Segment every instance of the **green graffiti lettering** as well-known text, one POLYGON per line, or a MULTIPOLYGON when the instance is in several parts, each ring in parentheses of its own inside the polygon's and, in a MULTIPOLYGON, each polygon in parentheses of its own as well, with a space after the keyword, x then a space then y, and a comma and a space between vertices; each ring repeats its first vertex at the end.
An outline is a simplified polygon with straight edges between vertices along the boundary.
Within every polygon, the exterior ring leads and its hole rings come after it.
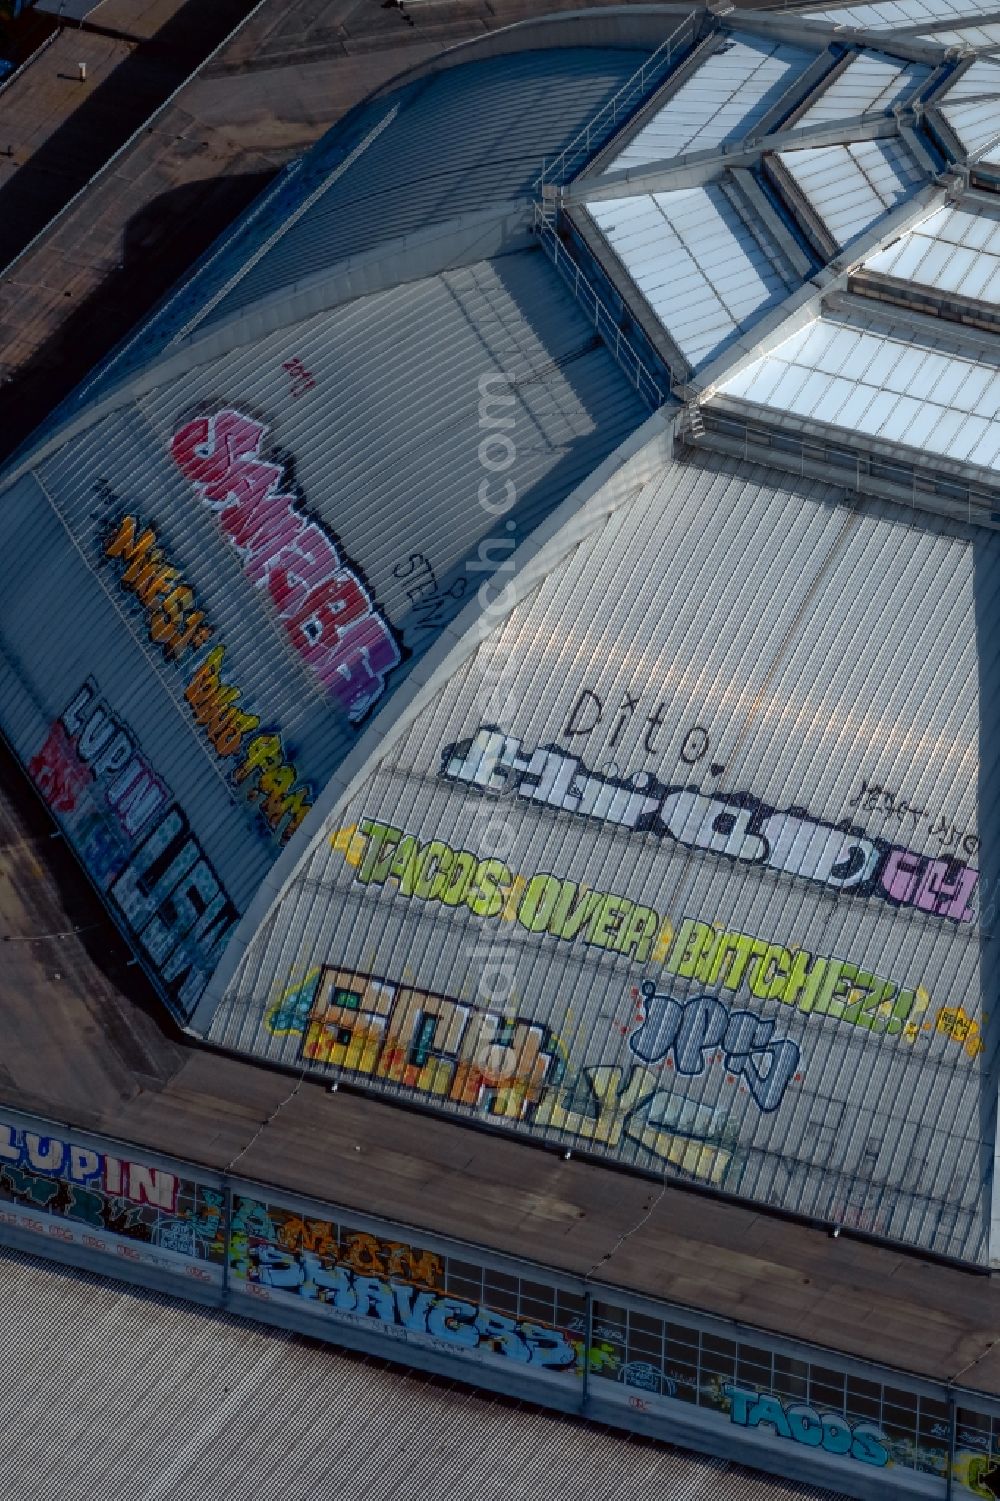
POLYGON ((401 893, 409 898, 413 895, 417 869, 417 859, 420 849, 419 842, 412 836, 405 834, 395 849, 385 879, 397 881, 401 893))
POLYGON ((737 932, 724 931, 716 935, 714 945, 705 955, 705 959, 698 971, 698 978, 704 982, 714 986, 725 982, 723 978, 736 954, 742 936, 737 932))
POLYGON ((454 853, 447 844, 437 840, 432 840, 422 849, 416 862, 413 889, 416 896, 425 900, 433 899, 437 889, 443 889, 449 871, 454 861, 454 853))
MULTIPOLYGON (((891 1035, 896 1035, 903 1030, 904 1024, 910 1016, 914 1009, 916 1001, 916 996, 914 990, 901 990, 891 1009, 891 1016, 887 1024, 887 1032, 891 1035)), ((885 990, 891 993, 894 988, 891 984, 887 984, 885 990)), ((891 999, 891 994, 883 996, 885 1001, 891 999)))
POLYGON ((768 946, 766 942, 744 935, 738 935, 734 959, 725 977, 724 982, 726 988, 734 991, 739 989, 744 980, 748 966, 752 962, 756 963, 766 953, 768 946))
POLYGON ((465 899, 469 909, 475 916, 489 918, 498 916, 503 909, 504 903, 512 882, 512 875, 508 866, 498 859, 488 859, 479 863, 475 872, 475 880, 465 899))
MULTIPOLYGON (((879 1029, 885 1019, 878 1016, 877 1009, 884 997, 885 985, 877 976, 857 969, 842 1007, 838 1015, 841 1020, 873 1030, 879 1029)), ((897 987, 891 986, 891 994, 895 995, 897 987)))
POLYGON ((655 911, 645 907, 635 906, 616 946, 618 952, 626 955, 631 954, 640 962, 645 962, 651 953, 654 941, 660 929, 661 919, 655 911))
POLYGON ((763 954, 749 969, 747 983, 752 994, 759 999, 781 998, 785 987, 792 962, 792 956, 788 949, 776 944, 768 944, 763 954))
POLYGON ((388 847, 390 864, 392 850, 403 836, 403 830, 370 820, 363 820, 359 825, 359 832, 367 841, 364 854, 357 869, 355 879, 363 883, 375 882, 380 884, 384 881, 389 864, 383 857, 383 851, 388 847))
POLYGON ((575 883, 566 882, 549 926, 550 933, 567 941, 574 939, 590 922, 603 901, 603 894, 583 887, 577 887, 575 883), (574 893, 578 897, 573 906, 574 893))
POLYGON ((667 970, 681 977, 690 978, 695 975, 700 960, 706 947, 715 942, 715 931, 711 926, 693 919, 685 918, 679 928, 668 960, 664 966, 667 970))
POLYGON ((445 885, 437 898, 445 905, 456 907, 462 904, 465 900, 478 865, 476 857, 467 851, 458 851, 456 855, 445 885))
POLYGON ((777 998, 805 1012, 811 1011, 829 961, 822 958, 814 958, 808 951, 798 950, 794 955, 782 992, 776 995, 777 998))
POLYGON ((547 1124, 590 1142, 617 1147, 624 1136, 658 1158, 692 1175, 720 1183, 731 1160, 731 1153, 706 1140, 673 1133, 648 1117, 655 1107, 669 1098, 653 1071, 637 1066, 626 1070, 619 1066, 599 1065, 583 1068, 577 1086, 585 1091, 584 1108, 564 1105, 559 1099, 553 1099, 547 1108, 547 1124))
POLYGON ((561 883, 556 877, 546 874, 537 874, 530 879, 518 906, 517 921, 530 932, 543 932, 547 928, 561 891, 561 883))
POLYGON ((812 1010, 819 1014, 828 1014, 841 1019, 858 972, 855 965, 832 959, 828 964, 826 974, 814 1001, 812 1010))
POLYGON ((633 910, 633 902, 611 895, 605 895, 591 922, 587 937, 587 943, 604 948, 616 948, 622 925, 633 910))

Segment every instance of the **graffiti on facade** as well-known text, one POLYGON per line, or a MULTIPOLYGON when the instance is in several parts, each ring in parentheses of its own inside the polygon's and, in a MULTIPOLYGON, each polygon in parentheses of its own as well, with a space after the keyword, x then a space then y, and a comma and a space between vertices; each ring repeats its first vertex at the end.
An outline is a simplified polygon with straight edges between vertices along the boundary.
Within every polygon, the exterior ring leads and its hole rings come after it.
POLYGON ((51 726, 42 746, 29 763, 29 773, 49 807, 56 813, 69 813, 75 811, 80 797, 92 780, 92 773, 76 753, 75 745, 61 723, 57 720, 51 726))
MULTIPOLYGON (((578 1353, 562 1331, 533 1320, 510 1316, 481 1303, 450 1294, 410 1270, 428 1265, 428 1253, 394 1242, 394 1273, 388 1257, 376 1258, 367 1266, 350 1250, 343 1255, 338 1227, 330 1225, 324 1249, 308 1249, 303 1241, 289 1246, 284 1211, 253 1200, 240 1199, 234 1219, 230 1264, 231 1275, 264 1292, 289 1295, 309 1301, 338 1320, 372 1324, 454 1353, 494 1356, 555 1371, 575 1370, 578 1353), (243 1228, 237 1233, 237 1216, 243 1228)), ((440 1278, 440 1260, 433 1257, 433 1276, 440 1278)))
POLYGON ((225 1254, 225 1209, 223 1193, 199 1185, 196 1202, 186 1206, 172 1218, 162 1220, 154 1227, 152 1243, 161 1248, 192 1257, 222 1262, 225 1254))
POLYGON ((848 802, 847 807, 870 812, 877 812, 896 819, 902 824, 908 820, 915 831, 921 819, 929 817, 926 833, 936 839, 939 848, 961 848, 963 854, 974 858, 979 850, 979 839, 974 831, 963 829, 942 812, 932 813, 926 808, 917 808, 916 802, 889 788, 865 778, 862 782, 861 790, 848 802))
POLYGON ((482 1109, 488 1114, 520 1119, 530 1115, 547 1087, 560 1081, 565 1070, 560 1046, 549 1027, 530 1018, 501 1016, 465 1001, 353 971, 324 967, 283 997, 270 1012, 266 1023, 272 1032, 303 1031, 302 1056, 310 1061, 347 1069, 482 1109))
POLYGON ((968 1015, 960 1005, 959 1007, 942 1007, 937 1014, 934 1022, 935 1030, 961 1046, 970 1057, 976 1057, 985 1050, 980 1025, 976 1019, 968 1015))
POLYGON ((248 1197, 237 1197, 234 1210, 231 1247, 232 1260, 245 1272, 248 1268, 251 1244, 266 1243, 296 1254, 303 1252, 320 1254, 361 1275, 400 1278, 427 1288, 442 1288, 443 1262, 437 1252, 315 1217, 281 1206, 263 1205, 248 1197))
POLYGON ((422 553, 409 554, 405 562, 393 567, 393 576, 405 585, 404 594, 413 611, 416 631, 440 630, 453 613, 467 591, 469 580, 462 576, 446 589, 440 585, 430 560, 422 553))
POLYGON ((473 736, 443 749, 441 775, 482 792, 511 792, 534 803, 672 841, 681 846, 815 882, 831 890, 881 898, 889 902, 960 923, 972 922, 976 915, 973 899, 980 879, 978 869, 952 857, 933 858, 870 836, 846 823, 838 826, 808 816, 801 808, 777 809, 747 793, 708 796, 692 786, 668 786, 644 769, 627 778, 611 778, 591 772, 580 759, 552 746, 526 750, 520 740, 493 726, 481 726, 473 736))
POLYGON ((170 795, 147 761, 127 725, 113 713, 108 704, 100 697, 95 680, 91 678, 82 685, 59 720, 51 725, 43 745, 29 763, 29 772, 49 806, 57 813, 74 813, 84 791, 95 784, 100 787, 104 803, 114 816, 123 835, 130 840, 138 836, 167 802, 170 795))
POLYGON ((172 456, 240 555, 242 570, 255 586, 265 589, 295 651, 353 723, 359 723, 383 694, 387 675, 402 662, 402 653, 391 628, 379 611, 356 566, 345 558, 341 544, 327 526, 304 511, 299 495, 281 487, 286 484, 286 462, 262 456, 266 426, 229 408, 195 417, 177 429, 171 441, 172 456))
POLYGON ((647 1158, 686 1177, 721 1185, 739 1164, 741 1156, 736 1128, 727 1124, 725 1112, 686 1099, 663 1075, 645 1066, 596 1063, 582 1066, 563 1089, 551 1092, 535 1115, 537 1123, 574 1138, 587 1149, 614 1149, 616 1154, 637 1160, 647 1158))
MULTIPOLYGON (((325 966, 314 970, 282 995, 266 1016, 266 1025, 273 1034, 304 1033, 300 1056, 310 1061, 360 1073, 461 1105, 472 1106, 495 1118, 537 1123, 596 1147, 628 1148, 634 1154, 648 1156, 694 1178, 720 1183, 734 1162, 736 1138, 713 1109, 683 1100, 654 1069, 638 1064, 625 1068, 600 1064, 583 1066, 572 1081, 566 1079, 565 1050, 547 1025, 529 1017, 504 1017, 469 1002, 357 972, 325 966)), ((734 1067, 760 1071, 745 1079, 768 1104, 777 1093, 785 1055, 776 1067, 766 1047, 734 1031, 732 1041, 747 1054, 732 1053, 734 1067)), ((646 1025, 642 1020, 636 1031, 638 1055, 646 1025)))
POLYGON ((887 1471, 888 1489, 909 1494, 911 1473, 946 1478, 951 1453, 953 1481, 984 1501, 1000 1495, 1000 1464, 992 1451, 993 1411, 958 1407, 953 1443, 944 1387, 912 1386, 902 1372, 868 1368, 857 1391, 850 1371, 832 1352, 805 1345, 794 1347, 655 1299, 637 1299, 526 1263, 499 1268, 472 1244, 424 1245, 390 1224, 353 1225, 331 1207, 276 1202, 189 1179, 183 1165, 155 1166, 110 1141, 85 1144, 20 1119, 0 1122, 0 1239, 27 1231, 56 1252, 62 1242, 87 1248, 103 1271, 119 1276, 123 1265, 154 1266, 188 1294, 192 1278, 219 1290, 209 1301, 225 1302, 235 1293, 244 1312, 261 1300, 276 1323, 286 1309, 292 1326, 342 1343, 347 1327, 374 1336, 373 1349, 420 1364, 418 1349, 466 1363, 486 1361, 518 1370, 544 1402, 545 1382, 580 1400, 587 1392, 623 1410, 650 1414, 668 1435, 683 1405, 702 1414, 707 1432, 731 1425, 775 1444, 887 1471), (772 1353, 785 1364, 753 1385, 725 1374, 749 1360, 766 1372, 772 1353), (791 1378, 803 1396, 776 1389, 791 1378))
POLYGON ((288 377, 290 393, 293 399, 298 399, 315 389, 317 383, 313 374, 305 365, 301 357, 296 356, 282 362, 282 369, 288 377))
POLYGON ((624 1364, 618 1372, 618 1378, 624 1385, 646 1391, 653 1394, 672 1397, 676 1395, 677 1389, 676 1383, 658 1367, 647 1361, 633 1360, 624 1364))
POLYGON ((299 826, 312 804, 311 787, 300 782, 299 773, 286 755, 281 734, 261 729, 261 716, 245 707, 243 690, 226 669, 226 645, 212 642, 217 633, 197 604, 195 592, 165 557, 154 528, 130 513, 122 516, 108 528, 103 549, 104 557, 120 565, 119 586, 137 600, 145 613, 149 638, 169 662, 180 665, 184 673, 184 698, 195 722, 219 759, 226 763, 229 780, 255 808, 269 830, 287 841, 299 826))
POLYGON ((799 1066, 800 1050, 795 1042, 775 1036, 775 1022, 748 1010, 730 1010, 712 995, 701 995, 685 1001, 657 992, 653 982, 643 982, 645 1021, 629 1036, 629 1049, 647 1065, 669 1060, 679 1076, 700 1077, 711 1059, 720 1059, 729 1074, 741 1078, 760 1110, 767 1112, 777 1109, 799 1066))
POLYGON ((869 1465, 883 1467, 890 1463, 888 1441, 874 1425, 864 1422, 851 1424, 843 1414, 820 1411, 804 1403, 786 1403, 776 1396, 727 1383, 723 1389, 731 1404, 731 1422, 744 1427, 770 1429, 780 1437, 837 1455, 851 1457, 869 1465))
POLYGON ((112 1195, 173 1212, 177 1202, 178 1180, 171 1172, 115 1157, 51 1136, 45 1136, 0 1122, 0 1161, 4 1166, 25 1167, 31 1172, 53 1180, 64 1179, 70 1183, 95 1187, 112 1195))
MULTIPOLYGON (((206 644, 214 633, 192 587, 164 555, 154 528, 144 524, 136 514, 122 514, 109 526, 103 542, 103 556, 118 563, 121 569, 118 582, 125 592, 134 594, 145 612, 149 641, 169 659, 180 661, 206 644)), ((111 492, 101 491, 105 501, 112 498, 111 492)))
POLYGON ((511 922, 528 931, 661 965, 667 973, 721 990, 748 993, 759 1001, 776 1001, 802 1012, 912 1042, 940 1035, 961 1046, 970 1058, 982 1051, 979 1022, 961 1009, 943 1003, 932 1017, 930 996, 924 987, 906 988, 853 962, 686 917, 678 921, 638 902, 547 873, 519 874, 499 858, 483 858, 438 839, 423 841, 400 828, 366 818, 333 832, 330 840, 363 885, 393 884, 403 897, 466 909, 476 918, 511 922))
POLYGON ((955 1477, 964 1484, 977 1496, 987 1501, 1000 1501, 1000 1459, 988 1454, 960 1455, 955 1464, 955 1477))
POLYGON ((0 1200, 84 1227, 83 1244, 102 1244, 93 1237, 106 1233, 196 1258, 222 1263, 225 1237, 225 1206, 223 1192, 182 1180, 174 1172, 48 1134, 0 1122, 0 1200))
POLYGON ((746 934, 686 917, 679 925, 662 962, 665 969, 676 976, 736 992, 744 988, 758 1000, 776 1000, 808 1014, 825 1015, 854 1026, 915 1040, 917 1018, 930 1004, 926 992, 905 989, 852 963, 818 955, 802 948, 792 949, 746 934))
POLYGON ((39 750, 28 761, 29 773, 70 836, 92 878, 107 892, 126 929, 137 941, 170 996, 187 1015, 204 988, 238 915, 234 906, 178 804, 150 766, 130 728, 101 695, 96 681, 90 677, 78 690, 59 719, 51 725, 39 750))
POLYGON ((656 912, 611 892, 595 891, 543 871, 527 877, 515 874, 503 861, 458 850, 438 839, 423 842, 401 829, 365 817, 340 845, 349 861, 356 864, 355 879, 363 884, 395 883, 401 895, 454 908, 462 906, 478 918, 515 921, 530 933, 543 933, 632 956, 642 963, 652 956, 662 924, 656 912), (360 857, 350 838, 358 838, 363 846, 360 857))
POLYGON ((239 915, 182 811, 175 803, 145 838, 130 852, 126 864, 108 888, 109 897, 181 1010, 188 1015, 205 987, 239 915))

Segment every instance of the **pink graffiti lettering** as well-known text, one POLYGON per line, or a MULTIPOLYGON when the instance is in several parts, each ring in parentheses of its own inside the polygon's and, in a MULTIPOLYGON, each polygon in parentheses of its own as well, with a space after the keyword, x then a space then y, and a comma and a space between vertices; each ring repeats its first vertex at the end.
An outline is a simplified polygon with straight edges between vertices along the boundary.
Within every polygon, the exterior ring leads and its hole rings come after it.
POLYGON ((240 459, 257 455, 264 430, 262 425, 245 418, 235 411, 225 410, 212 417, 201 417, 187 424, 175 433, 171 445, 172 456, 186 478, 199 485, 215 485, 236 466, 240 459))
POLYGON ((279 614, 284 619, 296 618, 302 613, 311 594, 319 588, 327 577, 337 572, 341 565, 337 550, 319 526, 308 521, 297 533, 293 545, 285 550, 269 572, 268 587, 279 614))
POLYGON ((67 813, 74 811, 78 798, 91 781, 91 773, 78 758, 74 744, 60 722, 56 721, 51 726, 44 744, 29 762, 29 772, 49 806, 56 812, 67 813))
POLYGON ((287 628, 296 650, 308 660, 317 652, 327 656, 337 649, 343 630, 370 610, 370 602, 356 577, 346 570, 333 575, 308 594, 299 612, 288 620, 287 628))
POLYGON ((283 363, 282 368, 290 377, 292 398, 297 399, 315 388, 316 380, 312 373, 305 367, 304 363, 300 357, 293 357, 283 363))
POLYGON ((266 587, 296 653, 318 677, 353 723, 361 719, 384 692, 386 676, 403 660, 396 639, 355 571, 341 558, 335 541, 320 523, 306 518, 292 495, 278 491, 284 475, 283 467, 260 457, 265 427, 233 409, 194 419, 177 430, 171 442, 171 453, 179 469, 199 490, 202 500, 218 513, 219 525, 240 553, 245 574, 257 587, 266 587))
POLYGON ((385 676, 400 659, 398 648, 389 628, 379 615, 372 613, 366 616, 341 639, 336 648, 318 669, 320 678, 337 694, 358 707, 351 717, 360 717, 381 694, 385 676))
POLYGON ((947 916, 961 922, 973 921, 975 914, 972 899, 978 882, 978 871, 954 859, 931 859, 904 849, 893 849, 888 857, 882 879, 885 890, 894 900, 940 916, 947 916))

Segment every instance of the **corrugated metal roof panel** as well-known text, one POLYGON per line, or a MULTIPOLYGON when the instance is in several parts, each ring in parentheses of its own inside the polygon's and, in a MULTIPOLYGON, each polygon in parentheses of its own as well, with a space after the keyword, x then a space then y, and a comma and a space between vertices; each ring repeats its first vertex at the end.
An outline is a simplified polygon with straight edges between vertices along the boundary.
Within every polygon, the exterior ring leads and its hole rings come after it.
MULTIPOLYGON (((187 652, 172 673, 156 667, 189 624, 193 633, 206 616, 195 618, 196 591, 176 594, 158 641, 150 640, 147 611, 138 609, 132 591, 115 587, 115 562, 100 563, 119 528, 110 524, 115 511, 81 453, 82 483, 78 501, 94 517, 86 547, 68 533, 63 494, 55 506, 42 474, 29 474, 5 491, 0 510, 0 565, 4 577, 0 611, 0 725, 119 924, 145 956, 164 999, 184 1019, 193 1008, 231 931, 276 854, 284 818, 269 823, 241 800, 183 694, 191 662, 187 652), (178 895, 179 907, 161 911, 139 881, 162 855, 160 897, 178 895)), ((105 425, 103 436, 110 446, 156 448, 140 416, 132 411, 105 425)), ((322 725, 304 715, 298 742, 302 763, 321 771, 325 752, 322 725)), ((255 692, 265 674, 244 658, 233 679, 246 693, 245 708, 266 701, 255 692)), ((154 575, 156 559, 148 544, 136 550, 136 574, 144 562, 154 575)))
POLYGON ((942 208, 863 264, 865 270, 934 289, 1000 306, 1000 210, 977 204, 974 208, 967 205, 942 208))
POLYGON ((989 468, 1000 461, 1000 368, 951 352, 946 343, 926 337, 917 342, 910 327, 884 319, 828 315, 814 321, 769 354, 722 383, 720 392, 845 429, 905 444, 916 449, 989 468))
MULTIPOLYGON (((293 828, 353 743, 363 716, 394 688, 475 589, 529 531, 645 417, 645 408, 537 248, 363 298, 195 367, 90 425, 43 457, 0 506, 1 726, 25 765, 47 750, 36 779, 97 886, 106 894, 134 854, 135 834, 108 806, 115 767, 90 773, 65 710, 94 674, 91 710, 104 703, 94 736, 116 716, 127 724, 149 771, 175 798, 240 912, 293 828), (478 555, 478 542, 499 527, 502 541, 478 555)), ((132 937, 143 906, 131 897, 125 924, 132 937)))
POLYGON ((709 149, 747 134, 817 55, 804 48, 735 32, 672 94, 605 169, 618 170, 693 151, 709 149))
POLYGON ((924 181, 923 175, 904 145, 896 139, 878 139, 842 145, 802 149, 780 153, 778 159, 828 230, 835 244, 843 248, 885 214, 911 196, 924 181))
POLYGON ((0 1254, 5 1345, 11 1355, 0 1374, 0 1392, 25 1415, 6 1440, 0 1470, 9 1493, 24 1501, 105 1501, 126 1495, 133 1501, 200 1501, 204 1495, 310 1501, 333 1495, 340 1501, 417 1501, 474 1494, 499 1501, 534 1501, 549 1489, 544 1477, 557 1474, 562 1501, 589 1501, 596 1475, 605 1501, 836 1501, 835 1493, 576 1421, 359 1355, 244 1319, 138 1291, 125 1283, 57 1270, 6 1250, 0 1254), (32 1436, 40 1424, 52 1429, 42 1465, 32 1436))
MULTIPOLYGON (((505 415, 516 457, 503 472, 515 486, 519 504, 509 514, 522 536, 643 418, 642 406, 539 250, 471 266, 365 298, 287 328, 190 371, 143 402, 159 429, 171 432, 181 411, 221 390, 243 410, 269 412, 275 440, 296 456, 296 480, 363 570, 412 651, 428 636, 407 597, 408 582, 392 570, 414 550, 428 555, 441 591, 461 586, 470 541, 491 526, 489 514, 473 502, 485 471, 479 452, 480 377, 492 378, 513 397, 505 415), (402 547, 384 518, 407 513, 417 503, 406 545, 402 547), (304 396, 296 396, 296 361, 315 383, 304 396)), ((457 596, 441 615, 458 610, 457 596)))
POLYGON ((212 1040, 292 1066, 330 1070, 364 1086, 633 1163, 705 1180, 749 1198, 974 1259, 985 1251, 981 1110, 992 1094, 981 1056, 980 937, 975 919, 979 675, 992 682, 1000 637, 979 629, 1000 589, 1000 539, 878 505, 842 505, 837 490, 702 454, 670 466, 638 499, 601 520, 461 665, 309 849, 250 945, 211 1026, 212 1040))
POLYGON ((656 315, 694 368, 708 360, 766 311, 784 299, 796 278, 761 225, 751 232, 721 184, 688 190, 597 202, 587 205, 589 213, 656 315))
POLYGON ((218 322, 256 298, 407 232, 518 196, 534 181, 544 158, 557 155, 649 54, 627 49, 569 47, 473 62, 397 91, 353 111, 256 201, 181 287, 156 311, 143 330, 89 387, 90 397, 156 356, 237 276, 231 291, 212 309, 211 322, 218 322), (363 149, 346 172, 323 191, 355 151, 388 120, 386 128, 363 149), (315 193, 321 196, 287 233, 274 234, 294 218, 315 193), (241 268, 252 256, 260 257, 251 274, 240 276, 241 268))
MULTIPOLYGON (((210 314, 215 323, 260 297, 331 265, 344 256, 358 254, 381 241, 526 194, 541 169, 544 158, 557 155, 641 63, 646 53, 605 48, 565 48, 514 54, 450 69, 404 91, 395 121, 238 282, 210 314)), ((330 176, 346 145, 337 129, 311 153, 266 224, 269 231, 330 176)), ((373 105, 355 127, 352 139, 385 117, 395 100, 388 98, 373 105)), ((255 250, 260 233, 251 232, 232 245, 231 270, 255 250)))
POLYGON ((877 52, 863 52, 852 57, 847 66, 833 79, 795 123, 796 128, 828 121, 850 118, 874 111, 889 112, 893 104, 912 95, 930 75, 930 67, 913 63, 907 64, 877 52))

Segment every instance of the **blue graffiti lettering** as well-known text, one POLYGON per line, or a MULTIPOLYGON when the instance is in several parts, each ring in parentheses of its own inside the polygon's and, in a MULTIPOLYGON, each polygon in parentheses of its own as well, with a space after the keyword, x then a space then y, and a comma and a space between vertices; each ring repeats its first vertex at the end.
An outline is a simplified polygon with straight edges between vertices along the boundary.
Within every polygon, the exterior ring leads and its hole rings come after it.
POLYGON ((821 1447, 831 1454, 853 1457, 863 1463, 875 1466, 887 1466, 890 1457, 887 1440, 874 1425, 864 1422, 852 1425, 842 1414, 820 1411, 804 1403, 785 1404, 776 1396, 726 1383, 722 1390, 730 1402, 730 1421, 741 1426, 772 1428, 777 1436, 815 1448, 821 1447))
POLYGON ((646 1018, 628 1039, 631 1051, 648 1065, 671 1056, 678 1074, 687 1077, 701 1076, 714 1050, 722 1050, 727 1071, 741 1078, 760 1109, 765 1112, 776 1110, 799 1066, 800 1050, 794 1041, 774 1037, 775 1022, 746 1010, 731 1011, 716 998, 705 994, 682 1003, 672 996, 658 994, 653 983, 646 981, 642 986, 646 1018))

